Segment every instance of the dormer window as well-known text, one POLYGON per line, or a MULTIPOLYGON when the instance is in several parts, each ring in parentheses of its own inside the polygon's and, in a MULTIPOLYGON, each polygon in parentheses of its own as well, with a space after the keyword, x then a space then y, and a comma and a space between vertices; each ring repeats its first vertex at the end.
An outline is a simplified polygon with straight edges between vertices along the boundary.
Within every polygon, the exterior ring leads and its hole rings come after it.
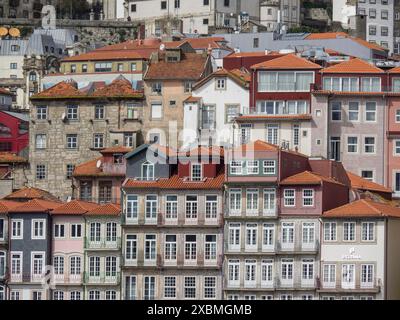
POLYGON ((202 165, 200 164, 192 164, 191 167, 191 180, 194 181, 201 181, 202 179, 202 165))
POLYGON ((149 181, 154 180, 154 164, 150 162, 147 161, 142 164, 142 180, 149 181))
POLYGON ((216 89, 219 90, 225 90, 226 88, 226 79, 224 78, 217 78, 216 81, 216 89))

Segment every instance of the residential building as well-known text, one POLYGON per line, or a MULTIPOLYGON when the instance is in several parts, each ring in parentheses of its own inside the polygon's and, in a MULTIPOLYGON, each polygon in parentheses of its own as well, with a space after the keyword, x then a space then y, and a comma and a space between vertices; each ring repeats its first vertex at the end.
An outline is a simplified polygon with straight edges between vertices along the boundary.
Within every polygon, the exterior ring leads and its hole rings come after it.
POLYGON ((206 53, 201 54, 191 53, 183 53, 181 49, 167 49, 161 50, 153 55, 149 66, 144 78, 144 93, 146 97, 146 105, 143 110, 143 135, 146 142, 151 142, 158 141, 158 143, 172 147, 178 148, 181 144, 182 137, 178 137, 184 126, 184 111, 183 102, 190 97, 193 85, 200 80, 208 76, 212 72, 211 57, 206 53))
POLYGON ((85 162, 76 166, 72 174, 73 184, 73 197, 77 199, 94 202, 102 204, 109 203, 120 203, 121 197, 120 189, 125 178, 126 168, 126 160, 124 155, 132 151, 132 148, 126 147, 117 147, 119 146, 103 149, 99 152, 103 155, 98 158, 85 162))
POLYGON ((261 2, 260 7, 260 23, 268 27, 268 31, 275 31, 279 33, 282 30, 287 30, 293 27, 296 27, 300 25, 300 14, 301 4, 300 0, 267 0, 261 2))
POLYGON ((369 199, 362 199, 325 212, 322 217, 323 225, 321 244, 321 267, 320 280, 321 286, 318 291, 322 300, 382 300, 399 299, 399 281, 397 275, 400 260, 398 250, 398 234, 400 209, 390 204, 373 201, 369 199))
POLYGON ((16 155, 12 153, 2 152, 0 155, 0 198, 10 194, 15 190, 22 188, 27 182, 26 174, 28 173, 29 169, 29 165, 27 159, 16 155))
POLYGON ((249 108, 249 97, 250 75, 247 71, 237 69, 229 71, 224 69, 220 69, 197 83, 192 87, 192 96, 184 101, 184 147, 190 144, 201 145, 214 145, 228 146, 233 144, 233 132, 232 128, 235 118, 241 114, 246 113, 249 108))
POLYGON ((8 18, 31 19, 41 19, 41 15, 42 9, 44 5, 56 5, 57 1, 55 0, 46 0, 24 1, 14 1, 0 0, 0 18, 8 18))
POLYGON ((341 161, 346 169, 365 178, 386 186, 385 171, 385 147, 386 143, 385 128, 385 119, 387 114, 386 99, 382 92, 386 90, 386 76, 384 71, 360 59, 356 58, 321 70, 322 80, 322 86, 314 91, 311 104, 314 123, 311 140, 311 155, 325 157, 337 161, 341 161))
POLYGON ((223 216, 222 212, 224 172, 223 153, 219 147, 199 147, 183 153, 177 153, 170 149, 156 145, 143 145, 127 155, 127 179, 123 186, 123 220, 122 227, 123 249, 122 284, 124 300, 183 299, 209 300, 222 298, 223 227, 223 216))
POLYGON ((2 88, 0 88, 0 110, 10 111, 12 105, 13 95, 11 92, 2 88))
POLYGON ((20 113, 8 111, 0 111, 0 152, 9 152, 17 154, 21 154, 27 156, 28 151, 29 137, 29 115, 26 113, 20 113))
POLYGON ((29 181, 31 185, 50 191, 64 200, 73 195, 72 188, 72 174, 75 166, 99 156, 98 151, 112 146, 126 146, 132 148, 141 142, 140 130, 142 126, 143 112, 143 93, 132 88, 131 82, 121 76, 109 84, 99 83, 94 83, 83 89, 77 89, 75 82, 62 82, 30 98, 34 107, 30 111, 31 124, 30 135, 31 147, 29 156, 31 167, 29 181))
POLYGON ((119 205, 108 203, 88 211, 85 215, 85 227, 84 260, 84 279, 83 279, 85 294, 85 300, 120 300, 121 276, 120 270, 121 260, 121 219, 120 214, 121 210, 119 205))

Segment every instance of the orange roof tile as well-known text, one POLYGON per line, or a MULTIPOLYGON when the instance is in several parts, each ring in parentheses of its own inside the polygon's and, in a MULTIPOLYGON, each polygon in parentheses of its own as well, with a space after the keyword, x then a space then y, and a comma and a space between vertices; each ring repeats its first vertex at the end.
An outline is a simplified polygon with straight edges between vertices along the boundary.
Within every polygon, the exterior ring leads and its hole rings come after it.
POLYGON ((184 39, 184 42, 188 42, 194 49, 201 50, 205 50, 209 48, 210 46, 212 49, 221 48, 225 47, 217 42, 226 42, 226 39, 223 37, 200 37, 198 38, 190 38, 184 39))
POLYGON ((126 173, 122 172, 118 173, 119 172, 104 172, 102 168, 103 167, 98 167, 98 161, 102 161, 104 157, 101 157, 94 159, 83 163, 76 166, 73 172, 73 176, 76 177, 90 177, 99 176, 108 177, 110 176, 115 177, 119 176, 120 177, 124 177, 126 173))
POLYGON ((381 51, 388 51, 388 49, 378 45, 379 44, 372 43, 368 41, 361 39, 362 38, 351 37, 351 39, 361 45, 370 49, 381 51))
POLYGON ((271 120, 275 120, 279 121, 280 120, 285 121, 285 120, 289 121, 296 120, 312 120, 312 116, 309 114, 300 114, 296 115, 292 114, 294 115, 244 115, 236 118, 237 121, 248 121, 255 120, 253 121, 271 120))
POLYGON ((250 142, 247 144, 242 145, 232 150, 234 152, 257 152, 274 151, 278 151, 279 147, 276 145, 271 144, 261 140, 257 140, 253 142, 250 142))
POLYGON ((327 32, 323 33, 312 33, 305 38, 305 39, 310 40, 333 39, 344 38, 350 37, 349 36, 347 33, 343 32, 327 32))
POLYGON ((133 149, 129 147, 119 146, 114 146, 116 147, 111 147, 100 150, 100 153, 104 154, 117 153, 121 153, 123 154, 131 152, 133 149))
POLYGON ((106 216, 119 216, 121 213, 121 209, 120 205, 116 204, 108 203, 109 204, 100 205, 93 209, 87 212, 86 215, 101 216, 105 215, 106 216))
POLYGON ((50 193, 44 190, 38 188, 32 187, 24 187, 10 194, 3 198, 6 199, 11 200, 16 199, 20 200, 21 199, 25 200, 30 199, 45 199, 54 201, 58 201, 58 199, 50 193))
POLYGON ((288 54, 281 57, 267 61, 256 64, 250 67, 253 69, 260 69, 279 70, 308 69, 321 69, 321 66, 298 56, 294 54, 288 54))
POLYGON ((388 71, 388 73, 395 74, 399 74, 400 72, 400 67, 395 67, 397 68, 393 68, 388 71))
POLYGON ((109 98, 124 97, 124 98, 129 97, 136 98, 143 97, 143 93, 138 91, 134 90, 130 81, 123 77, 118 77, 109 84, 103 87, 99 88, 92 93, 92 97, 105 97, 109 98))
POLYGON ((305 171, 300 173, 299 173, 289 177, 285 179, 280 182, 281 185, 320 185, 324 182, 326 182, 338 184, 342 185, 341 183, 329 177, 326 177, 309 171, 305 171))
POLYGON ((10 209, 9 213, 25 213, 44 212, 50 212, 61 205, 63 204, 60 202, 46 200, 40 199, 33 199, 26 202, 25 202, 11 209, 10 209))
POLYGON ((365 179, 355 174, 348 171, 346 171, 348 177, 351 183, 351 187, 354 189, 366 190, 379 192, 388 193, 392 193, 392 190, 381 185, 365 179))
POLYGON ((192 96, 188 97, 188 98, 184 100, 184 102, 191 103, 196 103, 200 101, 202 99, 199 97, 195 97, 192 96))
POLYGON ((59 83, 32 96, 31 99, 42 98, 64 97, 72 97, 79 98, 85 96, 85 93, 84 93, 80 91, 70 83, 65 81, 63 81, 59 83))
POLYGON ((199 156, 197 155, 206 156, 212 156, 223 157, 224 155, 224 150, 222 147, 216 146, 209 147, 203 146, 198 146, 200 147, 193 148, 188 151, 181 151, 179 152, 179 156, 199 156))
POLYGON ((322 73, 369 73, 367 74, 374 73, 384 73, 384 71, 368 63, 368 62, 358 58, 354 58, 349 60, 321 70, 322 73))
POLYGON ((98 207, 99 207, 99 205, 95 203, 88 202, 79 200, 73 200, 71 201, 61 205, 53 210, 52 213, 54 215, 81 215, 85 213, 98 207))
POLYGON ((345 218, 374 217, 378 218, 385 217, 391 217, 400 218, 400 208, 396 207, 386 204, 375 202, 371 200, 367 199, 362 199, 334 209, 324 212, 323 215, 324 218, 345 218))
POLYGON ((281 54, 278 52, 270 52, 266 54, 264 51, 258 51, 256 52, 239 52, 230 54, 227 58, 232 58, 251 57, 255 57, 272 56, 282 56, 285 54, 281 54))
POLYGON ((219 76, 220 77, 228 77, 232 80, 236 82, 238 84, 243 87, 248 88, 251 80, 251 76, 250 74, 245 72, 238 69, 234 69, 229 71, 223 68, 221 69, 216 71, 205 78, 196 83, 193 87, 193 89, 200 87, 211 79, 219 76))
POLYGON ((0 163, 24 163, 28 162, 27 159, 24 158, 16 155, 17 154, 6 152, 0 152, 0 163))
POLYGON ((3 214, 10 212, 8 211, 16 207, 21 205, 21 202, 6 200, 0 200, 0 213, 3 214))

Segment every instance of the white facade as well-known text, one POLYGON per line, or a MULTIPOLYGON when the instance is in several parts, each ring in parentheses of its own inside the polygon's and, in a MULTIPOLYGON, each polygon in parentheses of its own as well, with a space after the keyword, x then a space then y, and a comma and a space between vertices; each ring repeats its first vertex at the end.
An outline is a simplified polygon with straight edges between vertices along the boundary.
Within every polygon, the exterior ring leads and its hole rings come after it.
POLYGON ((349 18, 356 15, 356 8, 355 4, 348 3, 348 1, 346 0, 334 0, 336 1, 331 1, 333 2, 332 15, 332 20, 335 22, 340 22, 341 24, 344 29, 348 29, 350 26, 349 22, 349 18))
POLYGON ((268 27, 268 31, 279 31, 280 26, 281 27, 285 25, 286 29, 300 24, 300 6, 301 8, 300 0, 268 0, 261 3, 260 8, 260 23, 268 27))

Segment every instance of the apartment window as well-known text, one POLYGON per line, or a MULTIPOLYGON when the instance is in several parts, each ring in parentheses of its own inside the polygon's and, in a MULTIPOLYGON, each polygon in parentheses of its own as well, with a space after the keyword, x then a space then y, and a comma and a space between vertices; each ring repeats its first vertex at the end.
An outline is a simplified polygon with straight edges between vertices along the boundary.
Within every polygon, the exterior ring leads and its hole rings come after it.
POLYGON ((261 263, 261 284, 264 285, 268 283, 272 283, 273 279, 273 260, 262 260, 261 263))
POLYGON ((250 142, 251 136, 251 131, 252 125, 250 124, 241 124, 240 127, 240 144, 246 144, 250 142))
POLYGON ((145 235, 145 260, 155 260, 156 258, 156 235, 147 235, 149 234, 145 235))
POLYGON ((302 240, 303 244, 313 244, 315 240, 315 225, 314 223, 306 222, 302 224, 302 240))
POLYGON ((240 213, 241 209, 241 200, 242 196, 241 193, 241 189, 231 189, 229 192, 229 204, 230 212, 233 213, 240 213))
POLYGON ((71 256, 70 259, 70 275, 81 275, 81 268, 82 264, 81 261, 81 257, 79 256, 71 256))
POLYGON ((359 103, 357 102, 349 102, 349 107, 348 120, 352 122, 355 121, 359 121, 359 103))
POLYGON ((105 258, 105 276, 106 278, 113 277, 115 278, 117 274, 117 257, 113 256, 109 256, 105 258))
POLYGON ((174 276, 168 276, 164 277, 164 298, 176 298, 176 277, 174 276))
POLYGON ((259 169, 258 166, 258 161, 257 161, 250 160, 245 162, 247 174, 258 174, 259 169))
POLYGON ((37 106, 36 109, 36 116, 37 120, 46 120, 47 118, 47 106, 37 106))
POLYGON ((282 243, 285 244, 293 244, 294 242, 294 223, 282 223, 282 243))
POLYGON ((268 143, 277 145, 278 143, 279 129, 279 125, 277 124, 267 124, 266 128, 267 132, 266 140, 268 143))
POLYGON ((274 237, 275 225, 273 224, 264 224, 263 227, 263 246, 266 247, 270 247, 274 245, 274 237))
POLYGON ((246 248, 249 249, 256 249, 257 247, 257 237, 258 239, 257 233, 258 225, 256 224, 247 224, 246 227, 246 248))
POLYGON ((238 175, 242 174, 242 161, 234 160, 233 159, 230 163, 229 168, 230 166, 230 174, 234 175, 238 175))
POLYGON ((303 206, 306 207, 312 207, 314 204, 314 190, 312 189, 303 189, 303 206))
POLYGON ((72 73, 76 73, 76 66, 77 65, 73 64, 71 65, 70 66, 70 72, 72 73))
POLYGON ((152 103, 151 106, 151 118, 154 119, 161 119, 162 117, 162 104, 160 103, 152 103))
POLYGON ((77 149, 78 147, 78 135, 76 134, 67 134, 66 137, 66 145, 67 149, 77 149))
POLYGON ((116 291, 112 290, 106 290, 105 293, 105 300, 116 300, 116 295, 117 297, 116 291))
POLYGON ((295 190, 293 189, 285 189, 284 192, 284 206, 287 207, 294 207, 295 205, 295 190))
POLYGON ((365 117, 365 121, 368 122, 376 122, 376 102, 367 102, 366 104, 365 117))
POLYGON ((90 290, 89 293, 89 300, 100 300, 100 291, 98 290, 90 290))
POLYGON ((275 160, 264 160, 263 163, 263 173, 266 174, 274 174, 276 173, 275 169, 276 170, 275 160))
POLYGON ((112 63, 110 62, 103 62, 99 63, 95 63, 95 72, 112 72, 112 63))
POLYGON ((104 148, 104 134, 98 133, 97 133, 93 135, 93 148, 95 149, 99 149, 104 148))
POLYGON ((124 142, 124 146, 127 147, 133 148, 134 146, 134 134, 132 133, 124 133, 124 138, 123 136, 124 142))
POLYGON ((68 120, 78 120, 78 106, 69 105, 71 106, 67 106, 66 110, 67 108, 66 116, 68 120))
POLYGON ((384 20, 388 20, 388 10, 381 10, 381 19, 384 20))
POLYGON ((275 212, 276 204, 276 190, 274 189, 264 189, 263 198, 264 202, 263 203, 263 207, 264 213, 273 213, 275 212))
POLYGON ((5 220, 1 218, 0 219, 0 240, 4 240, 5 238, 5 220))
POLYGON ((208 276, 204 277, 204 298, 207 299, 215 299, 216 297, 216 277, 211 277, 208 276))
POLYGON ((278 72, 258 71, 258 92, 265 92, 284 91, 288 92, 299 91, 310 91, 310 86, 314 81, 314 76, 313 72, 278 72))
POLYGON ((86 201, 91 201, 92 197, 92 181, 82 181, 81 183, 80 181, 79 195, 80 199, 86 201))
POLYGON ((44 220, 39 220, 33 219, 32 222, 32 228, 31 232, 32 236, 32 239, 45 239, 45 235, 46 229, 45 231, 46 225, 45 226, 46 221, 44 220))
POLYGON ((177 244, 177 240, 176 235, 166 235, 165 238, 165 242, 164 257, 166 261, 174 261, 176 260, 177 244))
POLYGON ((361 172, 361 176, 362 178, 370 181, 374 181, 374 172, 371 170, 362 170, 361 172))
POLYGON ((101 224, 98 222, 92 222, 94 223, 90 223, 90 234, 89 238, 90 242, 95 242, 99 243, 101 239, 101 224))
POLYGON ((259 190, 257 189, 247 189, 246 192, 246 209, 247 213, 257 213, 258 211, 258 206, 259 190))
POLYGON ((37 166, 36 164, 36 179, 38 180, 42 180, 46 179, 46 165, 42 164, 38 164, 37 166))
POLYGON ((372 287, 374 284, 374 265, 370 264, 362 264, 361 267, 361 286, 364 287, 372 287))
POLYGON ((347 288, 353 288, 355 283, 355 265, 353 264, 343 264, 342 267, 342 287, 347 288))
POLYGON ((145 276, 144 279, 144 296, 143 294, 144 300, 154 300, 155 298, 155 284, 156 278, 153 276, 145 276))
POLYGON ((133 72, 137 70, 137 64, 136 63, 132 63, 131 62, 130 67, 131 72, 133 72))
POLYGON ((200 164, 191 164, 191 180, 194 181, 201 181, 202 179, 202 165, 200 164))
POLYGON ((336 284, 336 265, 332 264, 324 264, 323 267, 323 280, 324 286, 335 286, 336 284))
POLYGON ((293 134, 293 145, 295 146, 299 146, 300 129, 300 125, 299 125, 296 124, 292 126, 293 134))
POLYGON ((12 290, 11 289, 10 296, 10 300, 20 300, 20 291, 12 290))
POLYGON ((240 223, 230 223, 229 226, 229 249, 232 250, 236 250, 240 249, 240 235, 241 227, 240 223))
POLYGON ((224 0, 224 5, 225 7, 229 7, 230 5, 230 0, 224 0))
POLYGON ((231 286, 237 286, 239 285, 240 277, 240 260, 228 260, 228 285, 231 286))
POLYGON ((187 299, 195 299, 196 297, 196 277, 190 276, 186 276, 188 277, 184 277, 184 298, 187 299))
POLYGON ((187 195, 186 198, 186 205, 185 203, 186 211, 186 219, 197 219, 198 201, 198 200, 196 195, 187 195))
POLYGON ((106 224, 106 242, 116 242, 117 240, 117 223, 115 222, 109 222, 107 223, 106 224))
POLYGON ((127 195, 127 203, 126 215, 127 219, 137 219, 138 217, 138 206, 139 204, 137 195, 127 195))
POLYGON ((362 225, 362 233, 361 231, 362 237, 362 241, 373 241, 375 240, 374 236, 375 224, 374 222, 363 222, 362 225))
POLYGON ((355 241, 355 226, 356 226, 354 222, 344 222, 343 225, 343 241, 355 241))
POLYGON ((82 73, 87 73, 88 69, 88 68, 87 64, 83 64, 82 67, 82 73))
POLYGON ((394 154, 394 155, 398 156, 396 155, 400 155, 400 140, 393 140, 394 154))
POLYGON ((45 264, 44 257, 44 253, 37 253, 33 252, 32 254, 31 267, 32 275, 33 277, 37 277, 42 275, 44 270, 44 262, 45 264))
POLYGON ((10 63, 10 69, 17 69, 18 67, 17 68, 17 63, 10 63))
POLYGON ((369 18, 371 19, 375 19, 376 17, 376 9, 374 9, 370 8, 369 11, 369 18))
POLYGON ((216 90, 225 90, 226 88, 226 78, 218 78, 215 80, 216 86, 216 90))
POLYGON ((161 10, 166 10, 167 8, 167 1, 161 1, 161 10))
POLYGON ((149 181, 154 180, 154 164, 148 161, 146 161, 141 165, 142 175, 142 180, 149 181))
POLYGON ((65 225, 63 224, 55 224, 54 227, 54 238, 64 238, 65 236, 65 225))
POLYGON ((127 236, 126 234, 125 251, 125 259, 128 260, 136 260, 137 258, 137 235, 128 234, 127 236))
POLYGON ((303 259, 302 262, 302 280, 313 280, 314 278, 314 259, 303 259))
POLYGON ((155 195, 146 195, 146 201, 145 206, 146 204, 146 209, 145 214, 146 214, 145 218, 151 220, 156 220, 157 218, 157 205, 158 197, 155 195))
POLYGON ((293 280, 293 259, 282 259, 281 264, 281 279, 284 280, 293 280))
POLYGON ((40 291, 33 291, 32 294, 32 300, 37 301, 43 300, 42 299, 42 295, 43 297, 42 293, 44 292, 40 291))
POLYGON ((166 198, 166 219, 177 219, 177 212, 178 204, 178 200, 176 195, 167 195, 166 198))
POLYGON ((136 284, 137 284, 136 280, 136 276, 126 276, 125 279, 125 294, 126 292, 125 300, 136 300, 136 284))
POLYGON ((131 12, 136 12, 137 9, 137 5, 135 4, 131 4, 131 12))
POLYGON ((186 235, 185 238, 185 260, 190 261, 196 261, 197 255, 197 244, 196 235, 186 235))
POLYGON ((156 82, 152 83, 152 93, 155 94, 161 94, 162 92, 162 83, 160 82, 156 82))
POLYGON ((22 253, 19 253, 11 252, 11 275, 21 275, 22 273, 22 253))
POLYGON ((64 274, 64 257, 62 256, 54 256, 53 258, 54 272, 56 275, 60 275, 64 274))
MULTIPOLYGON (((0 251, 0 277, 3 278, 5 274, 6 268, 6 253, 4 251, 0 251)), ((0 296, 0 301, 3 300, 3 298, 2 300, 0 296)))
POLYGON ((367 153, 375 153, 375 137, 365 137, 364 140, 364 152, 367 153))
POLYGON ((209 19, 203 19, 203 25, 208 25, 209 23, 209 19))
POLYGON ((36 149, 46 149, 47 139, 47 138, 46 134, 37 134, 36 136, 35 143, 36 149))
POLYGON ((53 294, 53 299, 56 300, 64 300, 64 292, 62 291, 56 290, 58 291, 54 291, 53 294))
POLYGON ((357 153, 358 151, 358 137, 347 137, 347 149, 348 153, 357 153))
POLYGON ((254 286, 256 282, 256 264, 257 264, 256 260, 245 260, 245 286, 254 286))
POLYGON ((82 225, 80 224, 71 224, 71 238, 81 238, 82 236, 82 225))
POLYGON ((375 36, 377 32, 376 33, 377 27, 375 25, 371 25, 368 27, 369 35, 371 36, 375 36))
POLYGON ((332 102, 331 105, 331 121, 341 121, 342 119, 342 110, 341 103, 339 102, 332 102))
POLYGON ((253 48, 258 48, 259 46, 259 38, 253 38, 253 48))
POLYGON ((104 105, 96 105, 95 108, 95 119, 97 120, 104 119, 105 115, 105 110, 104 105))
POLYGON ((218 199, 216 195, 206 195, 206 204, 205 202, 206 208, 206 219, 217 219, 218 203, 218 199))
POLYGON ((73 174, 74 168, 75 170, 75 165, 71 164, 67 164, 66 167, 66 179, 71 179, 73 174))
POLYGON ((324 225, 324 241, 336 241, 337 239, 337 226, 335 222, 325 222, 324 225))
POLYGON ((215 235, 205 235, 205 260, 216 260, 217 258, 217 236, 215 235))
POLYGON ((203 0, 203 6, 208 6, 209 4, 209 0, 203 0))

